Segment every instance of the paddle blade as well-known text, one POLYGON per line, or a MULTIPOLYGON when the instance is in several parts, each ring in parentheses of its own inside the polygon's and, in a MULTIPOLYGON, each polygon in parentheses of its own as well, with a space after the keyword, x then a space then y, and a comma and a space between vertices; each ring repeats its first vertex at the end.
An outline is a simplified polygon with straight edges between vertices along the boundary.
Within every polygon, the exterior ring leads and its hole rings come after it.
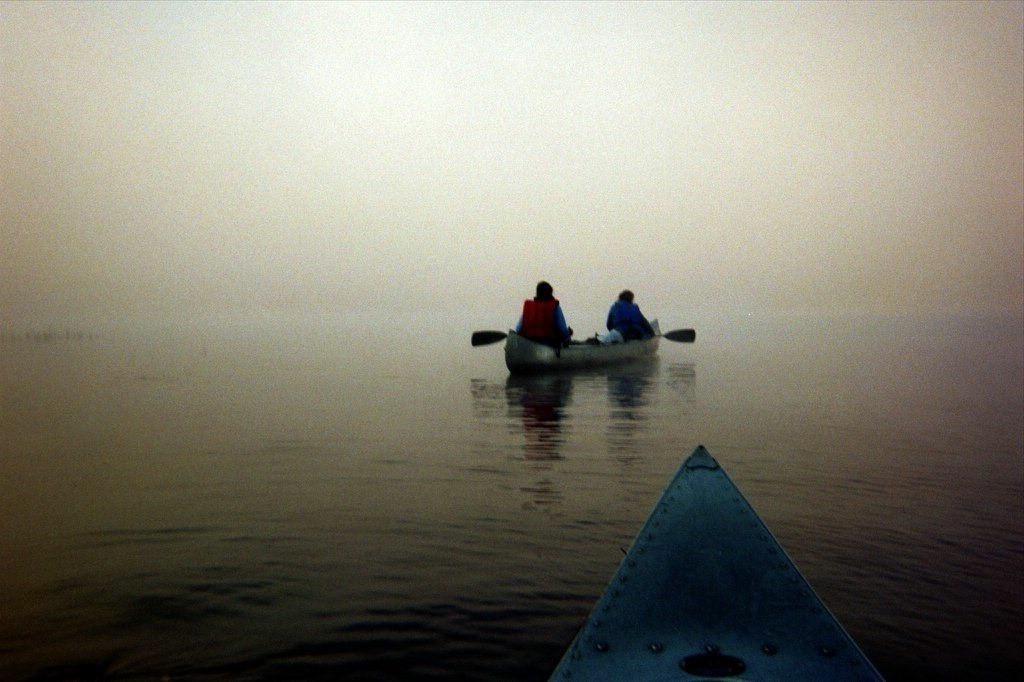
POLYGON ((471 342, 472 346, 480 346, 495 343, 506 338, 507 334, 503 332, 495 331, 477 331, 472 334, 471 342))
POLYGON ((691 329, 680 329, 667 332, 663 335, 664 338, 674 342, 691 343, 695 341, 695 330, 691 329))

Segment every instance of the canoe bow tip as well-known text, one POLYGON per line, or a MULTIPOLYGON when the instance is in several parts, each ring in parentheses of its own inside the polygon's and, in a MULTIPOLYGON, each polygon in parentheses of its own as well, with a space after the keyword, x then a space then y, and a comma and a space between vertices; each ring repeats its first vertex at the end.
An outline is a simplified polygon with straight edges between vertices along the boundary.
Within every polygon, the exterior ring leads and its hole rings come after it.
POLYGON ((702 469, 714 470, 719 468, 719 464, 703 445, 698 445, 694 451, 687 459, 684 466, 687 470, 702 469))

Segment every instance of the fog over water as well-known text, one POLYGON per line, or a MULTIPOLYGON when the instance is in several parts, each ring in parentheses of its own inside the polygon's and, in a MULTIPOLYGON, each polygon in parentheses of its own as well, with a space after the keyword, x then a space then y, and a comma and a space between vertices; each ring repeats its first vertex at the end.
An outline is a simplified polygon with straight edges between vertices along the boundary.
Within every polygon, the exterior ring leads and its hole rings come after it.
POLYGON ((629 285, 647 308, 703 312, 781 310, 875 313, 1021 312, 1022 286, 1022 12, 1021 3, 396 4, 2 3, 0 19, 0 231, 0 307, 6 324, 147 317, 162 320, 263 311, 327 312, 367 305, 388 316, 426 308, 514 314, 516 301, 543 277, 572 308, 599 317, 611 295, 629 285))
MULTIPOLYGON (((850 634, 889 679, 1012 679, 1024 661, 1024 3, 0 3, 0 678, 545 679, 562 655, 681 460, 700 442, 709 447, 850 634), (471 349, 472 330, 510 328, 538 279, 549 280, 579 338, 603 329, 607 307, 624 286, 662 329, 696 328, 696 344, 663 343, 654 363, 524 378, 507 373, 500 344, 471 349)), ((687 655, 683 643, 666 641, 666 655, 687 655)))

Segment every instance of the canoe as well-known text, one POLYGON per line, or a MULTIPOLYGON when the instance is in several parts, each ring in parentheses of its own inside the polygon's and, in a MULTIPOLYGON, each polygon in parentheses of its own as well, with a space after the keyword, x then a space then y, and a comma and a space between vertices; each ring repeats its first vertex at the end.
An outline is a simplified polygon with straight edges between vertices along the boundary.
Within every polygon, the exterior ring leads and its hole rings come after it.
POLYGON ((682 465, 623 560, 618 571, 555 670, 550 680, 674 680, 700 678, 741 678, 747 680, 882 680, 881 675, 825 606, 709 451, 700 446, 682 465))
POLYGON ((586 343, 573 343, 556 351, 554 347, 532 341, 510 331, 506 339, 505 348, 505 359, 508 369, 514 373, 542 372, 560 370, 599 367, 626 362, 633 362, 654 357, 657 351, 660 339, 660 332, 656 320, 651 322, 652 326, 658 334, 649 339, 602 345, 593 345, 586 343))

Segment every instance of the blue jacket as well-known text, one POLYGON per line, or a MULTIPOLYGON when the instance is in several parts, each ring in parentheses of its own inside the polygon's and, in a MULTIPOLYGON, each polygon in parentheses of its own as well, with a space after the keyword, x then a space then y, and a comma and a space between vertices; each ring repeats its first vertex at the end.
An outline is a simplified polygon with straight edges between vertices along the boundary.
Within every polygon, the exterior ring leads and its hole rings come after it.
POLYGON ((623 300, 619 300, 614 303, 609 311, 606 325, 609 330, 618 330, 625 339, 647 338, 654 335, 654 331, 636 304, 623 300))

